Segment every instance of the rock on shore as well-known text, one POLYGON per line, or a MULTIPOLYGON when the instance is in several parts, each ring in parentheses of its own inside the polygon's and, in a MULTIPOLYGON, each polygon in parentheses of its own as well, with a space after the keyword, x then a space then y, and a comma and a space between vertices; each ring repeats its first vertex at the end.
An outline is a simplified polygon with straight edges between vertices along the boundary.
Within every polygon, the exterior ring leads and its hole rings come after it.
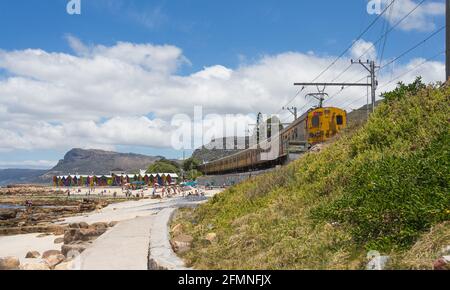
POLYGON ((3 257, 5 258, 0 258, 0 270, 18 270, 20 265, 20 262, 18 258, 14 257, 3 257))

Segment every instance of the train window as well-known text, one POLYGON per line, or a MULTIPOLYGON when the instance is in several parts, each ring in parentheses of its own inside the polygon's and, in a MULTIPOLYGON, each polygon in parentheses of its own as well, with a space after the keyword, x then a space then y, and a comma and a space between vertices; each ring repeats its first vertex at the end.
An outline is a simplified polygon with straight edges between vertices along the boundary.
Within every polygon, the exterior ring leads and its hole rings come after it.
POLYGON ((336 121, 337 125, 343 125, 344 121, 343 122, 343 117, 342 115, 339 115, 336 117, 336 121))
POLYGON ((312 122, 312 127, 314 128, 318 128, 320 125, 320 119, 319 115, 315 115, 314 117, 313 115, 312 122))

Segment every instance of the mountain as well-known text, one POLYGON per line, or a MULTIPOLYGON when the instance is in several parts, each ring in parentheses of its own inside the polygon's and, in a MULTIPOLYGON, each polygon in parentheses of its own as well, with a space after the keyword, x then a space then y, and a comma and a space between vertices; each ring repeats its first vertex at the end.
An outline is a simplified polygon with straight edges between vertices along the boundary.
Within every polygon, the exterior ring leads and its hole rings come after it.
POLYGON ((16 183, 27 183, 31 180, 37 179, 37 178, 41 176, 47 172, 47 170, 22 169, 1 169, 0 172, 0 186, 9 185, 7 184, 16 183))
POLYGON ((94 174, 99 175, 108 174, 112 171, 120 171, 130 173, 137 172, 142 169, 147 169, 150 165, 159 160, 163 159, 163 157, 157 156, 151 156, 129 153, 121 153, 99 150, 87 150, 75 148, 66 153, 63 159, 59 161, 55 167, 49 170, 6 169, 0 171, 0 185, 16 184, 21 183, 48 183, 52 181, 53 176, 58 175, 78 174, 83 175, 94 174))
POLYGON ((111 171, 135 172, 141 169, 146 169, 156 161, 160 160, 164 157, 156 156, 149 156, 131 153, 120 153, 108 151, 96 150, 72 149, 64 155, 64 159, 60 160, 57 165, 46 173, 46 176, 50 175, 77 174, 95 174, 99 175, 104 174, 110 174, 111 171))

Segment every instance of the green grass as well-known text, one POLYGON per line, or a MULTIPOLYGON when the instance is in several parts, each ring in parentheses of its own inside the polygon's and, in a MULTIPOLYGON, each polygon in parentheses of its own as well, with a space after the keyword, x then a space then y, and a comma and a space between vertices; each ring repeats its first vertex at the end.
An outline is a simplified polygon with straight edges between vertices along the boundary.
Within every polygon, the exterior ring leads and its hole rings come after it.
POLYGON ((186 232, 194 237, 192 250, 183 256, 190 266, 202 269, 352 269, 364 267, 367 250, 377 250, 385 254, 400 255, 407 252, 434 225, 450 220, 449 163, 449 120, 450 87, 424 86, 419 80, 409 86, 402 85, 394 91, 386 94, 386 98, 366 124, 356 130, 350 130, 343 134, 319 153, 311 153, 283 168, 229 189, 194 211, 184 210, 174 222, 182 224, 186 232), (218 238, 213 244, 205 242, 204 237, 212 232, 216 233, 218 238))

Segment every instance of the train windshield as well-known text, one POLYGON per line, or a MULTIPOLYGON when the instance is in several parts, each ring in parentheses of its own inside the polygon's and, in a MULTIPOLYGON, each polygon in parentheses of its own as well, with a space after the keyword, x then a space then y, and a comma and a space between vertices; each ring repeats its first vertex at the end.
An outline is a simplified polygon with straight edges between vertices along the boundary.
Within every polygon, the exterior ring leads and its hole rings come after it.
POLYGON ((320 119, 319 115, 316 115, 312 117, 312 127, 314 128, 318 128, 320 124, 320 119))

